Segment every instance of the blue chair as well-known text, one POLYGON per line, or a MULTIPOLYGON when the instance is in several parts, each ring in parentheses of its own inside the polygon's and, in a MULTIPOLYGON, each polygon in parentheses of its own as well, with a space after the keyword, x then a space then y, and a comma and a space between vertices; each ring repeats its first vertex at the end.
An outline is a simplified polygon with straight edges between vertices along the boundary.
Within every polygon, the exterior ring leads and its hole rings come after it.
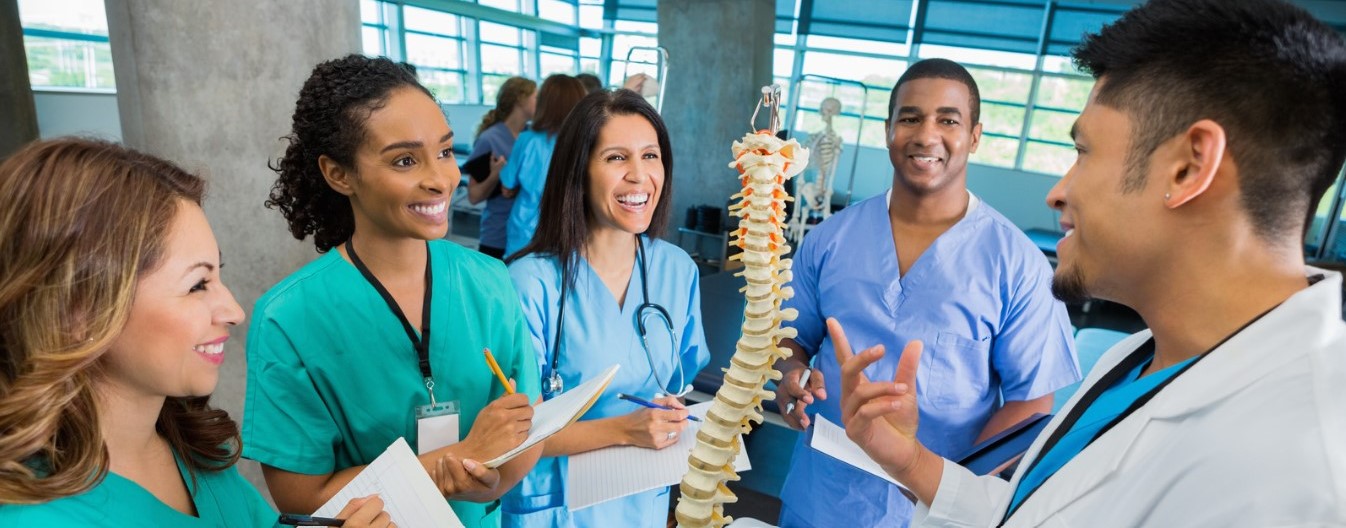
MULTIPOLYGON (((1123 332, 1094 328, 1079 329, 1075 336, 1076 348, 1081 374, 1086 377, 1096 364, 1101 356, 1114 345, 1131 334, 1123 332)), ((1054 396, 1053 414, 1058 413, 1064 405, 1080 387, 1080 381, 1057 391, 1054 396)))

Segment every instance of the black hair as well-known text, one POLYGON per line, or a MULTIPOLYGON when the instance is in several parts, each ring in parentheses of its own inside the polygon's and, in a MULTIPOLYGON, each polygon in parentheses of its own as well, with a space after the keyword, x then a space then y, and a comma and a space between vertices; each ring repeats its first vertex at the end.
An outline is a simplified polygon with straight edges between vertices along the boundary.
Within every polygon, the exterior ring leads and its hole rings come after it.
POLYGON ((582 73, 575 76, 576 79, 580 81, 589 94, 603 89, 601 80, 596 75, 589 73, 582 73))
POLYGON ((354 218, 349 199, 331 188, 322 175, 318 161, 324 155, 346 168, 354 169, 355 153, 366 136, 365 123, 372 112, 384 107, 392 90, 410 86, 434 98, 406 68, 386 58, 372 58, 353 54, 317 65, 300 91, 292 121, 292 132, 286 138, 289 144, 283 157, 267 165, 279 175, 264 205, 279 210, 286 219, 293 237, 300 240, 312 234, 317 251, 325 252, 348 239, 354 231, 354 218))
POLYGON ((638 115, 646 119, 656 132, 664 174, 662 189, 646 234, 656 238, 662 235, 668 223, 670 202, 673 190, 673 153, 667 129, 658 112, 641 96, 631 90, 620 89, 613 91, 603 90, 590 94, 580 101, 561 126, 542 196, 539 216, 542 220, 528 245, 506 259, 509 263, 524 255, 535 253, 557 257, 565 271, 564 282, 573 285, 575 265, 580 251, 587 239, 595 214, 587 199, 590 175, 589 164, 601 130, 614 115, 638 115))
POLYGON ((901 86, 908 82, 921 79, 936 78, 956 81, 965 85, 969 91, 970 121, 970 128, 979 123, 980 113, 980 94, 976 81, 963 66, 951 60, 934 58, 922 60, 912 64, 900 77, 894 86, 890 94, 888 120, 892 121, 897 105, 897 95, 901 86))
POLYGON ((1240 201, 1258 234, 1269 241, 1291 235, 1313 212, 1312 208, 1334 179, 1346 154, 1346 47, 1340 35, 1302 9, 1279 0, 1153 0, 1130 11, 1098 33, 1088 35, 1072 53, 1076 66, 1103 81, 1094 94, 1096 103, 1126 112, 1134 124, 1123 192, 1133 192, 1143 187, 1151 153, 1161 144, 1204 118, 1213 120, 1226 130, 1228 151, 1238 165, 1240 201))

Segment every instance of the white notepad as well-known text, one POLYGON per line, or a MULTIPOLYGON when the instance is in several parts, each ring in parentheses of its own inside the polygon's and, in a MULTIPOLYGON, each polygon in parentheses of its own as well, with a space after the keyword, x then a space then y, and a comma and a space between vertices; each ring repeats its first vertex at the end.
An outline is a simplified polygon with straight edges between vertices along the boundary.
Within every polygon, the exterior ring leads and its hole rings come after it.
POLYGON ((848 438, 843 428, 829 421, 819 413, 814 416, 814 430, 811 442, 812 448, 866 472, 875 475, 904 489, 907 489, 892 477, 857 444, 848 438))
MULTIPOLYGON (((689 468, 687 458, 696 444, 695 434, 699 429, 699 422, 689 421, 676 444, 660 450, 629 446, 615 446, 569 456, 566 492, 566 503, 572 512, 603 502, 679 483, 689 468)), ((735 471, 740 473, 752 469, 746 451, 741 451, 734 461, 735 471)), ((703 402, 689 407, 690 414, 703 419, 712 402, 703 402)))
POLYGON ((620 365, 613 365, 601 375, 585 382, 576 387, 540 404, 535 407, 529 434, 523 443, 507 452, 485 463, 487 468, 496 468, 559 431, 579 418, 594 404, 615 375, 620 365))
POLYGON ((400 437, 331 499, 314 513, 315 516, 332 517, 339 513, 350 500, 377 493, 384 502, 384 509, 396 525, 404 527, 439 527, 462 528, 463 524, 453 511, 404 439, 400 437))

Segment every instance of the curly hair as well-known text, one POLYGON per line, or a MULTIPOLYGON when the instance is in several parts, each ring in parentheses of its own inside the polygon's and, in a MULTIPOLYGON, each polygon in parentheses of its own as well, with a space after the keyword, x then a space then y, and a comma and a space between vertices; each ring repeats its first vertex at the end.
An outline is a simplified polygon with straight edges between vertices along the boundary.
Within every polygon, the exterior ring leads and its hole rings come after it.
MULTIPOLYGON (((139 279, 158 267, 181 199, 201 204, 205 182, 169 162, 110 143, 67 138, 29 144, 0 165, 0 504, 42 502, 87 491, 101 482, 110 467, 94 393, 106 375, 99 360, 127 324, 139 279)), ((223 470, 238 461, 240 443, 238 425, 223 411, 209 406, 207 397, 168 397, 155 426, 193 472, 223 470)))
POLYGON ((407 70, 387 58, 372 58, 354 54, 317 65, 301 89, 294 114, 291 134, 285 137, 289 142, 284 156, 268 166, 279 175, 264 205, 279 210, 288 222, 291 234, 299 241, 312 234, 318 252, 325 252, 349 238, 355 229, 353 212, 348 198, 329 187, 319 167, 319 157, 326 156, 346 168, 354 168, 355 153, 366 137, 365 124, 372 112, 385 106, 392 90, 403 87, 414 87, 433 99, 433 95, 407 70))
POLYGON ((529 79, 515 76, 508 79, 502 84, 497 95, 496 107, 486 113, 476 130, 478 136, 487 129, 494 125, 507 119, 515 107, 520 104, 537 91, 537 83, 529 79))

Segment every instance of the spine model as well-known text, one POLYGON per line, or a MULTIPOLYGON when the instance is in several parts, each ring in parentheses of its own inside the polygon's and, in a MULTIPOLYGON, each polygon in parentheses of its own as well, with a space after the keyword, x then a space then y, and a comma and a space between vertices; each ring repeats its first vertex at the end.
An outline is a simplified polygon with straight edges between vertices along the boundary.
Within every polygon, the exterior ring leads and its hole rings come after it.
POLYGON ((747 286, 742 289, 747 299, 742 332, 721 386, 696 437, 697 442, 689 457, 689 468, 680 485, 681 496, 675 513, 679 525, 686 528, 722 527, 733 519, 723 516, 722 504, 737 500, 724 483, 739 478, 733 469, 733 461, 742 448, 738 438, 763 420, 761 401, 774 395, 763 387, 766 381, 780 379, 781 374, 772 368, 775 360, 791 355, 790 349, 776 346, 780 339, 795 337, 794 328, 781 328, 781 322, 795 319, 796 310, 780 310, 780 303, 794 294, 789 286, 791 260, 780 258, 791 250, 783 235, 785 224, 784 202, 789 198, 781 184, 803 171, 810 153, 794 140, 782 141, 768 131, 749 134, 732 146, 736 161, 729 165, 739 171, 744 190, 732 197, 739 200, 729 208, 732 214, 743 219, 731 242, 744 250, 731 259, 742 259, 747 286))

